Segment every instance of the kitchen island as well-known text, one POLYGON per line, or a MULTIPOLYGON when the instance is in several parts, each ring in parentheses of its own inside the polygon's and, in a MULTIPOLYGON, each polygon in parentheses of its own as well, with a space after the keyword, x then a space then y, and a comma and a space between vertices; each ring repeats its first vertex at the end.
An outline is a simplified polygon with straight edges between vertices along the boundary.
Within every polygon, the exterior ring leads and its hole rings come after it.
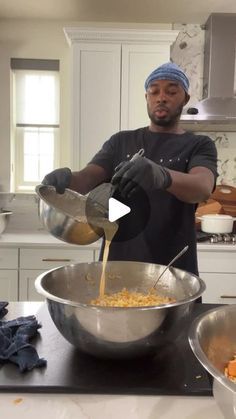
MULTIPOLYGON (((122 417, 126 419, 152 419, 156 418, 171 419, 177 418, 186 419, 222 419, 223 417, 212 396, 191 396, 126 394, 126 392, 118 394, 102 394, 101 389, 98 394, 89 392, 77 394, 69 389, 63 394, 58 394, 52 391, 52 386, 48 393, 46 389, 32 388, 32 394, 29 387, 25 386, 26 392, 21 384, 26 385, 29 375, 36 375, 39 382, 41 374, 46 376, 50 369, 50 365, 44 369, 38 369, 22 374, 19 372, 17 367, 12 364, 2 365, 0 377, 0 396, 1 416, 10 419, 21 419, 49 417, 60 419, 117 419, 122 417), (11 391, 11 387, 19 386, 19 391, 11 391), (9 386, 9 392, 4 385, 4 380, 9 386)), ((41 312, 46 309, 45 303, 41 302, 15 302, 8 305, 9 312, 4 319, 11 319, 21 315, 28 315, 35 314, 39 320, 43 319, 41 312)), ((58 351, 61 348, 62 338, 56 330, 53 330, 53 334, 48 333, 45 337, 42 332, 47 329, 43 321, 42 328, 38 331, 42 337, 38 339, 37 348, 40 357, 45 355, 42 351, 43 346, 39 342, 46 338, 50 342, 51 339, 58 344, 58 351)), ((98 371, 94 362, 94 373, 98 371)), ((64 360, 63 356, 61 362, 66 362, 66 355, 64 360)), ((63 373, 67 374, 66 366, 63 373)), ((127 383, 124 380, 124 389, 127 383)), ((53 357, 47 361, 52 362, 53 357)), ((99 378, 94 375, 96 381, 99 378)), ((100 375, 102 381, 103 377, 100 375)))

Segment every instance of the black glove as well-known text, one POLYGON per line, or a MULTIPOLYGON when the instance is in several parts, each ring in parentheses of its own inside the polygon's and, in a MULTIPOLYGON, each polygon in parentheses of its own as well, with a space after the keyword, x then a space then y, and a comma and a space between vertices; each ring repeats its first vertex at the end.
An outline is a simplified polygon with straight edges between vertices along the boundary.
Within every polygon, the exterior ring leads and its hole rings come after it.
POLYGON ((151 191, 157 189, 164 190, 171 186, 172 181, 171 176, 168 170, 164 167, 155 163, 152 161, 144 157, 141 157, 134 161, 129 161, 123 162, 117 167, 116 172, 111 181, 112 184, 114 185, 118 184, 118 187, 121 193, 124 197, 130 197, 134 193, 141 187, 144 191, 151 191))
POLYGON ((41 184, 54 186, 56 189, 57 193, 63 194, 65 191, 65 189, 69 187, 71 181, 72 173, 70 169, 68 168, 60 168, 51 172, 45 176, 41 184))

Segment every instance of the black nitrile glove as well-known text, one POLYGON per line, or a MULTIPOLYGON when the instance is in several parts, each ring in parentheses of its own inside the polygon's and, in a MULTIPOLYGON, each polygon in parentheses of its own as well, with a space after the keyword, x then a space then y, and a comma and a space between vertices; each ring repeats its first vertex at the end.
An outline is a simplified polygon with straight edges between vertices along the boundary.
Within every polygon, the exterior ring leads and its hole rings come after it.
POLYGON ((60 168, 55 170, 51 172, 45 176, 41 184, 54 186, 57 192, 58 193, 62 194, 66 191, 64 190, 69 187, 71 181, 72 173, 70 169, 66 167, 64 168, 60 168))
POLYGON ((130 197, 134 193, 140 188, 148 192, 157 189, 165 190, 171 185, 172 181, 169 171, 164 167, 155 163, 152 161, 144 157, 141 157, 134 161, 129 161, 123 162, 117 167, 116 172, 111 181, 112 185, 117 185, 121 193, 124 197, 130 197))

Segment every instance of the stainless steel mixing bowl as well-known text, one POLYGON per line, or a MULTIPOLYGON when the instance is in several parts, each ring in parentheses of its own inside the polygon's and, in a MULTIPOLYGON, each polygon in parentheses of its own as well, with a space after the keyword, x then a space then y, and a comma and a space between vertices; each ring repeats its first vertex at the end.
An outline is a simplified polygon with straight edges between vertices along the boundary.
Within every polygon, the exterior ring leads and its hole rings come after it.
POLYGON ((189 334, 189 341, 195 355, 200 362, 213 377, 213 395, 223 414, 226 419, 236 419, 236 383, 231 382, 224 374, 224 369, 227 364, 233 357, 236 352, 236 305, 227 305, 209 311, 195 319, 191 327, 189 334))
MULTIPOLYGON (((188 316, 196 299, 205 291, 205 284, 201 279, 184 271, 173 268, 165 273, 158 283, 157 288, 158 294, 173 297, 178 301, 174 303, 160 306, 123 308, 113 307, 102 307, 89 305, 89 301, 99 295, 99 287, 102 269, 102 262, 95 262, 91 263, 81 263, 57 268, 41 274, 35 281, 36 290, 46 298, 51 317, 61 334, 73 345, 79 348, 86 353, 105 358, 128 358, 156 353, 159 347, 170 340, 174 340, 179 330, 178 325, 188 316)), ((130 291, 138 291, 147 293, 165 266, 140 262, 118 261, 109 261, 106 267, 106 293, 119 292, 124 286, 130 291)))
POLYGON ((68 243, 75 244, 84 245, 92 243, 96 241, 104 234, 104 230, 96 222, 98 215, 95 208, 87 198, 87 197, 69 189, 66 189, 64 194, 58 194, 53 186, 41 185, 37 185, 35 190, 40 199, 39 204, 39 214, 45 228, 55 237, 68 243))

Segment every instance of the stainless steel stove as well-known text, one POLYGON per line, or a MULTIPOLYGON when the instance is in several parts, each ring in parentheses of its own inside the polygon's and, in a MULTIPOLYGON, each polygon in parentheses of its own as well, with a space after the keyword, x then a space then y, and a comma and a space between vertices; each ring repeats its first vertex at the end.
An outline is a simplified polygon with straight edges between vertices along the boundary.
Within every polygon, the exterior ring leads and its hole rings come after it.
POLYGON ((222 243, 229 244, 236 244, 236 233, 229 233, 219 234, 207 233, 200 231, 198 231, 197 234, 197 242, 202 242, 219 243, 224 244, 222 243))

